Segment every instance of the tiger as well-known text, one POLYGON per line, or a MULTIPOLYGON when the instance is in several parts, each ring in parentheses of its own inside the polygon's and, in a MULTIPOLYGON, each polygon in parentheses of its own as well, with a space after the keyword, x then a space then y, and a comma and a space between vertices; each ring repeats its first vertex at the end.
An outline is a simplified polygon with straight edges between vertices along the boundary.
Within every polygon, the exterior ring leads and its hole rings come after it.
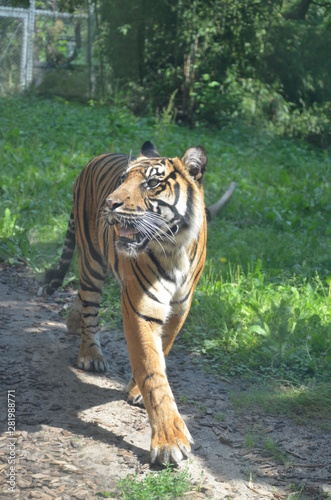
POLYGON ((143 403, 147 411, 151 427, 150 463, 176 464, 189 456, 193 440, 179 412, 167 378, 165 360, 189 312, 193 294, 204 267, 206 256, 207 222, 202 181, 208 160, 204 146, 189 147, 181 157, 162 157, 152 142, 148 141, 143 144, 137 157, 124 154, 106 153, 96 157, 87 164, 78 176, 73 186, 73 205, 61 257, 57 268, 46 273, 43 293, 50 295, 61 285, 68 269, 76 246, 80 273, 79 290, 67 321, 68 332, 82 334, 77 366, 82 370, 104 372, 108 367, 100 345, 99 308, 103 284, 110 275, 114 276, 120 287, 124 331, 132 373, 127 389, 128 401, 133 404, 143 403))

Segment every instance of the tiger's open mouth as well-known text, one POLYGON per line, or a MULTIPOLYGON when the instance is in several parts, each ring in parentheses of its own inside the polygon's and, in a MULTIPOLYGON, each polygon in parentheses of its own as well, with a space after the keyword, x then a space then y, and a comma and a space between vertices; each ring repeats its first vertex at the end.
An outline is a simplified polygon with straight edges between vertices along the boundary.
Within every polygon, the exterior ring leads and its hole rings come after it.
POLYGON ((114 228, 115 232, 119 238, 123 240, 127 240, 130 242, 134 243, 139 242, 142 237, 143 237, 135 227, 123 225, 119 223, 114 226, 114 228))
POLYGON ((147 243, 150 238, 142 234, 139 230, 132 226, 127 224, 123 224, 118 222, 114 225, 114 229, 120 243, 124 245, 129 245, 127 244, 133 245, 138 247, 143 246, 147 243))
POLYGON ((116 236, 118 250, 131 254, 144 251, 149 244, 156 239, 162 248, 168 242, 176 244, 175 236, 179 230, 178 220, 171 226, 159 216, 153 214, 147 213, 137 218, 127 217, 117 214, 108 219, 109 226, 113 226, 116 236))

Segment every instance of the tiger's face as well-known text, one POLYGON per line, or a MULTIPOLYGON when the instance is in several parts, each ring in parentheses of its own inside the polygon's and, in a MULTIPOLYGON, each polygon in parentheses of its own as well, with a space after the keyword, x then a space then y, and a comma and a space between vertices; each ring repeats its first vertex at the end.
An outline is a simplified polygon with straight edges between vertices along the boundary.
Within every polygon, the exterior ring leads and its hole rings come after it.
POLYGON ((201 182, 207 159, 204 150, 201 146, 190 148, 185 152, 182 158, 161 158, 151 143, 145 143, 142 148, 141 155, 134 161, 129 164, 120 177, 118 187, 106 198, 105 211, 106 219, 109 225, 113 225, 116 235, 116 248, 122 253, 133 258, 150 246, 163 252, 172 248, 177 250, 182 242, 186 244, 199 232, 204 216, 204 209, 203 190, 201 182))

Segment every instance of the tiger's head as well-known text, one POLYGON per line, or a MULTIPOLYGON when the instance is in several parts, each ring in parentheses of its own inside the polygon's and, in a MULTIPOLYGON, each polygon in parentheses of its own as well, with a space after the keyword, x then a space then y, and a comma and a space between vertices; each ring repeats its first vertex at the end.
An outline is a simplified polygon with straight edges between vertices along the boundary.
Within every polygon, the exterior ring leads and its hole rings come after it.
POLYGON ((128 164, 120 176, 117 188, 106 198, 105 211, 106 219, 109 225, 113 225, 116 233, 116 246, 121 253, 134 258, 149 247, 156 251, 167 253, 173 251, 178 251, 180 246, 189 244, 193 239, 197 238, 205 217, 204 195, 202 184, 202 180, 207 163, 207 154, 202 146, 188 148, 182 157, 169 158, 161 157, 153 144, 148 141, 143 144, 139 156, 128 164))

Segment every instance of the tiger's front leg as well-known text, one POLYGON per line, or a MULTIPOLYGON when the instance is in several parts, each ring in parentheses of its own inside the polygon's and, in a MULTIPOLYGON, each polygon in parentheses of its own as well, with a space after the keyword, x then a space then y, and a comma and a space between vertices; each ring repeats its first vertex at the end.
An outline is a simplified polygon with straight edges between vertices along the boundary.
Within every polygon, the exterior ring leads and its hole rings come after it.
MULTIPOLYGON (((185 321, 189 311, 189 308, 184 307, 176 314, 172 314, 168 319, 162 330, 162 346, 164 357, 166 358, 170 351, 174 341, 181 329, 185 321)), ((126 388, 127 396, 127 400, 130 404, 135 405, 140 405, 143 401, 142 395, 136 382, 132 374, 132 376, 126 388)))
POLYGON ((178 463, 184 458, 189 456, 191 448, 189 443, 193 441, 187 428, 178 411, 166 374, 162 342, 162 332, 163 320, 160 314, 158 318, 148 317, 138 311, 132 303, 128 295, 123 294, 122 302, 123 310, 124 330, 127 343, 130 361, 134 379, 142 395, 149 418, 152 430, 151 451, 151 463, 178 463))

